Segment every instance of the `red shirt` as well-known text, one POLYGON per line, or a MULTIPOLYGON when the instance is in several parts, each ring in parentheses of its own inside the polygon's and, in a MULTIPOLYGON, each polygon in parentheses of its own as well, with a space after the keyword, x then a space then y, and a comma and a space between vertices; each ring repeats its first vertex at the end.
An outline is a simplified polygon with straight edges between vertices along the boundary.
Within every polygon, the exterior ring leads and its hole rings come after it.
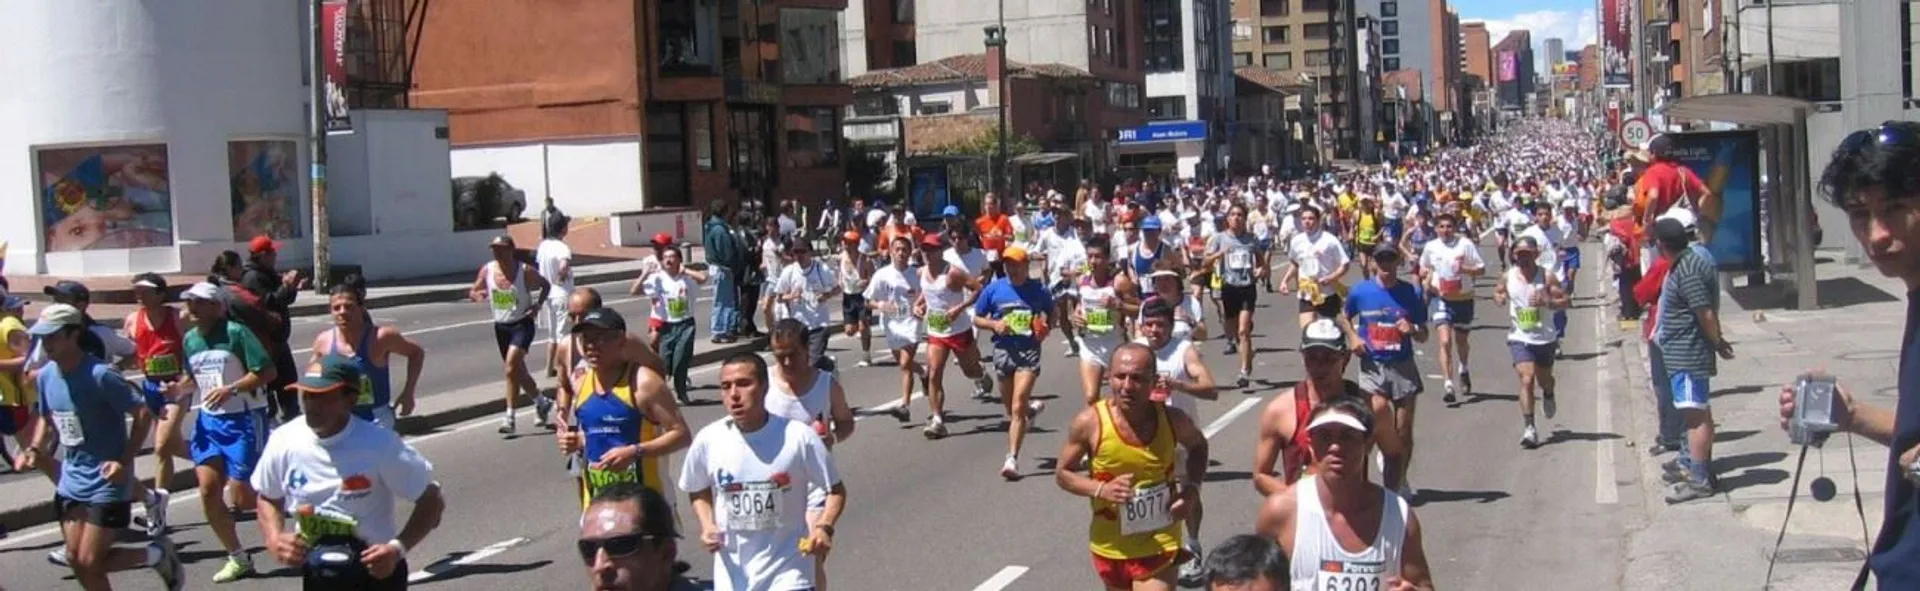
POLYGON ((1635 198, 1634 217, 1636 224, 1647 217, 1649 208, 1653 217, 1661 216, 1685 195, 1700 197, 1707 193, 1707 187, 1692 170, 1672 161, 1662 160, 1651 164, 1636 183, 1634 188, 1635 198))
POLYGON ((1660 256, 1651 263, 1647 271, 1633 289, 1634 298, 1647 309, 1642 318, 1648 319, 1642 322, 1643 339, 1650 341, 1653 328, 1655 324, 1653 320, 1658 318, 1658 302, 1664 279, 1670 268, 1671 262, 1666 256, 1660 256))
POLYGON ((1626 264, 1637 268, 1640 253, 1638 248, 1639 238, 1636 231, 1637 222, 1629 217, 1620 217, 1609 222, 1609 232, 1621 241, 1624 246, 1626 264))
POLYGON ((178 326, 178 317, 171 311, 156 323, 153 318, 149 318, 145 308, 135 309, 129 324, 124 328, 136 346, 136 357, 147 378, 158 380, 178 376, 183 369, 183 336, 178 326))

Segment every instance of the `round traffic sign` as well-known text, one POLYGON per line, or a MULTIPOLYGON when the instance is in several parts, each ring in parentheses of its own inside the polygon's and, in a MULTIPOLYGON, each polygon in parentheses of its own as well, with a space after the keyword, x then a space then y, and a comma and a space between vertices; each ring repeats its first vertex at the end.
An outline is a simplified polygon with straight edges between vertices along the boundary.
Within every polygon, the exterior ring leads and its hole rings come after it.
POLYGON ((1649 140, 1653 134, 1652 125, 1643 117, 1632 117, 1622 122, 1620 129, 1620 139, 1625 145, 1639 148, 1649 140))

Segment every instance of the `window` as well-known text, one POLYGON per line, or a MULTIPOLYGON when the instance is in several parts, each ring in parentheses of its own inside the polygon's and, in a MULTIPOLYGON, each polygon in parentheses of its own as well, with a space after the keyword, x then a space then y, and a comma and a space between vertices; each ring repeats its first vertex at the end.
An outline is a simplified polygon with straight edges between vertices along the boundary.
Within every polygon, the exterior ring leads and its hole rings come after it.
POLYGON ((730 183, 732 187, 754 190, 765 190, 774 187, 778 180, 777 167, 772 165, 776 146, 774 124, 775 111, 768 107, 729 106, 729 149, 731 154, 730 183))
POLYGON ((838 33, 840 10, 829 10, 785 8, 780 11, 779 61, 784 82, 790 84, 831 84, 841 81, 840 41, 838 33))
POLYGON ((1186 102, 1184 97, 1175 96, 1173 97, 1152 97, 1147 100, 1147 119, 1153 121, 1176 120, 1186 120, 1186 102))
MULTIPOLYGON (((1331 51, 1327 50, 1308 50, 1306 53, 1305 65, 1308 67, 1325 67, 1331 65, 1330 60, 1331 51)), ((1325 78, 1320 79, 1325 81, 1325 78)))
POLYGON ((855 95, 851 113, 852 117, 877 117, 898 115, 899 102, 893 95, 884 93, 865 93, 855 95))
POLYGON ((911 24, 915 22, 915 0, 893 0, 893 22, 899 24, 911 24))
POLYGON ((1243 21, 1237 20, 1233 22, 1232 34, 1234 40, 1239 41, 1251 40, 1253 37, 1253 25, 1243 21))
POLYGON ((1099 55, 1099 48, 1098 44, 1099 36, 1099 26, 1090 24, 1088 27, 1088 51, 1090 55, 1099 55))
POLYGON ((1263 54, 1263 66, 1269 69, 1285 71, 1293 69, 1293 62, 1291 52, 1270 52, 1263 54))
POLYGON ((1381 23, 1381 33, 1385 36, 1395 36, 1399 35, 1399 25, 1397 20, 1383 20, 1381 23))
POLYGON ((1146 71, 1151 72, 1170 72, 1184 69, 1182 27, 1179 0, 1146 0, 1145 13, 1146 71))
POLYGON ((1331 0, 1303 0, 1302 10, 1313 12, 1325 12, 1332 9, 1331 0))
POLYGON ((920 103, 916 113, 918 115, 936 115, 947 114, 952 111, 952 105, 950 101, 924 101, 920 103))
POLYGON ((1401 61, 1399 57, 1388 57, 1383 59, 1383 66, 1385 70, 1389 72, 1396 71, 1401 69, 1400 65, 1401 61))
POLYGON ((837 110, 830 106, 788 107, 784 123, 787 147, 786 166, 790 168, 823 168, 839 165, 839 130, 837 110))
POLYGON ((1288 16, 1291 12, 1291 4, 1296 0, 1261 0, 1260 7, 1260 14, 1264 17, 1269 17, 1288 16))
POLYGON ((1326 23, 1309 23, 1303 26, 1303 32, 1306 39, 1327 39, 1329 36, 1330 26, 1326 23))
POLYGON ((1398 39, 1386 39, 1382 41, 1382 54, 1388 56, 1398 55, 1400 52, 1400 43, 1398 39))
POLYGON ((1233 54, 1233 62, 1235 67, 1246 66, 1252 65, 1252 53, 1248 52, 1238 52, 1233 54))
POLYGON ((1102 28, 1102 45, 1103 53, 1111 57, 1116 55, 1114 49, 1114 30, 1109 28, 1102 28))
POLYGON ((646 110, 646 147, 645 155, 648 183, 647 204, 651 206, 684 206, 690 204, 690 175, 686 168, 688 151, 684 105, 671 103, 650 103, 646 110))
POLYGON ((892 42, 892 67, 904 67, 917 64, 917 42, 910 40, 892 42))
POLYGON ((1108 102, 1110 106, 1125 108, 1139 108, 1141 104, 1141 88, 1137 85, 1118 83, 1109 83, 1108 88, 1108 102))
POLYGON ((1269 26, 1263 27, 1263 42, 1269 44, 1286 44, 1290 42, 1290 27, 1285 25, 1278 26, 1269 26))
POLYGON ((688 125, 694 159, 697 169, 703 171, 715 171, 712 104, 708 103, 692 103, 687 106, 688 125))
POLYGON ((662 73, 670 74, 709 75, 714 72, 720 47, 718 26, 719 20, 717 4, 709 2, 704 3, 693 0, 663 0, 658 3, 659 33, 657 41, 662 73))
POLYGON ((1385 0, 1380 3, 1380 15, 1384 18, 1392 18, 1398 16, 1398 2, 1394 0, 1385 0))

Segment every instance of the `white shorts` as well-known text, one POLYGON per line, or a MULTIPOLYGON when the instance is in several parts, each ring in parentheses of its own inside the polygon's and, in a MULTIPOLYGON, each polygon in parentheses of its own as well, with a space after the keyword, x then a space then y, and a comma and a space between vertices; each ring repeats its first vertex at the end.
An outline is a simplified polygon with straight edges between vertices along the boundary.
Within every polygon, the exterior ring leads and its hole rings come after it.
POLYGON ((916 346, 925 339, 924 326, 917 318, 912 318, 898 322, 889 321, 882 317, 881 327, 885 337, 888 350, 900 350, 916 346))
POLYGON ((1104 369, 1109 366, 1109 359, 1119 344, 1119 340, 1115 335, 1119 329, 1115 327, 1116 332, 1103 335, 1098 335, 1094 333, 1083 333, 1081 337, 1082 350, 1080 356, 1084 363, 1089 363, 1104 369))
POLYGON ((566 298, 550 299, 544 303, 542 314, 544 322, 548 329, 549 340, 553 343, 565 342, 571 327, 571 320, 569 316, 566 298))

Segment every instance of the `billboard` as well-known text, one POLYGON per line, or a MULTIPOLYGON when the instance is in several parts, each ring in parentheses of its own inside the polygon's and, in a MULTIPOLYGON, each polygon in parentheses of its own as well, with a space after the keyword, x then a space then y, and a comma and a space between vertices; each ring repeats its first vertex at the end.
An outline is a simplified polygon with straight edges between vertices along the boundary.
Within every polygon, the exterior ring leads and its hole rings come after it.
POLYGON ((909 172, 909 187, 910 207, 916 218, 923 220, 932 220, 941 218, 939 214, 948 204, 959 205, 950 198, 951 187, 947 167, 942 165, 912 167, 909 172))
POLYGON ((174 244, 168 152, 165 143, 47 149, 36 152, 42 226, 46 252, 162 247, 174 244))
POLYGON ((1600 0, 1602 5, 1600 29, 1602 84, 1610 88, 1629 88, 1632 82, 1631 41, 1632 0, 1600 0))
POLYGON ((1758 213, 1759 185, 1759 149, 1758 132, 1753 130, 1699 132, 1667 134, 1675 140, 1673 154, 1675 159, 1698 175, 1708 187, 1708 194, 1698 202, 1699 230, 1721 271, 1757 271, 1763 266, 1760 236, 1761 225, 1758 213))
POLYGON ((328 132, 352 132, 345 86, 348 80, 344 59, 344 49, 346 42, 348 3, 343 0, 331 0, 323 3, 322 10, 321 50, 325 52, 321 59, 325 62, 322 73, 324 79, 325 127, 328 132))
POLYGON ((1517 76, 1517 57, 1513 51, 1501 51, 1499 54, 1499 61, 1498 82, 1510 82, 1515 80, 1517 76))
POLYGON ((297 144, 290 140, 244 140, 228 142, 230 203, 235 241, 246 241, 262 235, 278 240, 301 237, 297 144))

